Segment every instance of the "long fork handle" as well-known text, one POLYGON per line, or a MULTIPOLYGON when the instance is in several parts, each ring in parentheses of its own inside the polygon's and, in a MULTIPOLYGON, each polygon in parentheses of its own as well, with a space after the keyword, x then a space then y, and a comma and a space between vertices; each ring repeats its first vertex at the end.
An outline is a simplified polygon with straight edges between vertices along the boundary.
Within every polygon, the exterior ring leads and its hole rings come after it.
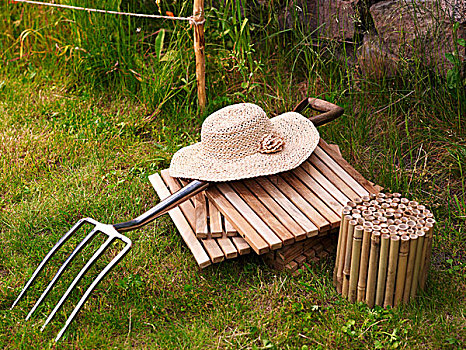
POLYGON ((194 180, 184 187, 156 205, 156 206, 134 219, 133 220, 113 225, 113 226, 119 233, 133 230, 143 226, 151 222, 188 199, 206 189, 209 185, 209 183, 204 181, 194 180))

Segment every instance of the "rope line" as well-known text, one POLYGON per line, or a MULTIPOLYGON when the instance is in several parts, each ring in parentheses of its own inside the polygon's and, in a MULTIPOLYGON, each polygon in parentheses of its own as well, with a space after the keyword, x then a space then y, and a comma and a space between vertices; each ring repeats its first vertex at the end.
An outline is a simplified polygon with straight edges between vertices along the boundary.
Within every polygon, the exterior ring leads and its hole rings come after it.
POLYGON ((205 19, 200 20, 196 20, 195 16, 185 17, 177 17, 161 15, 141 14, 137 13, 123 12, 108 10, 81 7, 69 5, 59 4, 28 0, 14 0, 13 3, 24 3, 38 5, 76 10, 101 13, 107 14, 124 15, 128 16, 148 18, 159 19, 166 19, 173 20, 188 21, 192 25, 200 25, 204 23, 205 19))

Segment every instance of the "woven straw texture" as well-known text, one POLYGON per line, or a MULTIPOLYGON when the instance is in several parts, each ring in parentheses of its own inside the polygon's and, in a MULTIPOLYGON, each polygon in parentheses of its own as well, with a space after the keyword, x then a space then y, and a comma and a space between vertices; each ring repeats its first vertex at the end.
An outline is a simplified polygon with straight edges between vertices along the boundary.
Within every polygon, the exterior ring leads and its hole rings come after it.
POLYGON ((271 119, 267 117, 265 113, 259 106, 248 103, 242 103, 225 107, 210 115, 203 123, 201 133, 201 142, 185 147, 174 154, 169 168, 170 176, 216 182, 221 182, 274 174, 296 168, 310 156, 317 145, 319 140, 319 134, 313 123, 299 113, 288 112, 271 119))

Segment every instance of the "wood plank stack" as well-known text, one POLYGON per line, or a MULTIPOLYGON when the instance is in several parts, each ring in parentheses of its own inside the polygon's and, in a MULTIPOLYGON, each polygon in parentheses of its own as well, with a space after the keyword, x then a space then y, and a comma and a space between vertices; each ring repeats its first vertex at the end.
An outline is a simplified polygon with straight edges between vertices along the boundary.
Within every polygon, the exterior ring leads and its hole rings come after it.
POLYGON ((419 203, 401 197, 399 193, 389 194, 380 193, 355 199, 347 203, 342 212, 342 216, 337 251, 337 255, 334 273, 334 284, 338 292, 352 302, 363 301, 371 307, 375 305, 386 307, 409 302, 410 298, 415 296, 418 288, 424 289, 430 264, 433 233, 435 221, 431 212, 419 203))
POLYGON ((317 262, 327 257, 334 252, 337 244, 338 232, 337 230, 333 230, 326 233, 313 237, 304 240, 274 251, 271 251, 263 255, 263 260, 271 267, 280 271, 287 271, 294 274, 298 272, 300 268, 302 268, 305 263, 309 264, 313 262, 317 262))
MULTIPOLYGON (((341 157, 337 146, 331 146, 321 140, 311 157, 294 170, 276 175, 222 183, 212 183, 207 190, 179 206, 169 213, 199 265, 203 267, 253 251, 260 255, 267 254, 264 260, 275 268, 293 271, 302 266, 305 261, 315 260, 329 254, 335 244, 332 233, 339 228, 342 210, 351 199, 378 193, 378 188, 364 178, 341 157)), ((160 175, 151 175, 150 180, 162 200, 189 182, 188 181, 172 178, 165 169, 160 175)))

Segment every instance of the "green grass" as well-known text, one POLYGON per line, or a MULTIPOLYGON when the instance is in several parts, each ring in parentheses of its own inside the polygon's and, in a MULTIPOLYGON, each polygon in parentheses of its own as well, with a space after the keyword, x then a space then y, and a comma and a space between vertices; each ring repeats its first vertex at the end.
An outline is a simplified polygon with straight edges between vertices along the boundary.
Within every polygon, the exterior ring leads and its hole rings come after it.
MULTIPOLYGON (((0 92, 0 347, 10 349, 49 348, 69 349, 126 348, 174 349, 253 348, 301 349, 330 348, 463 348, 465 340, 465 291, 466 147, 465 121, 466 99, 464 90, 449 88, 447 82, 423 68, 379 81, 364 78, 338 52, 337 46, 317 43, 301 30, 280 32, 274 19, 263 13, 254 13, 269 24, 261 28, 253 21, 241 32, 244 16, 232 3, 229 11, 219 9, 208 14, 207 47, 208 106, 204 115, 197 112, 190 33, 183 25, 166 23, 164 54, 173 51, 168 62, 144 55, 155 51, 155 34, 138 45, 129 32, 141 25, 145 34, 156 33, 160 27, 107 18, 101 23, 98 16, 69 17, 71 13, 29 8, 21 17, 20 8, 2 3, 0 92), (256 102, 271 116, 290 110, 304 96, 318 96, 345 107, 344 116, 319 130, 325 140, 339 145, 345 158, 370 180, 391 191, 398 191, 432 208, 438 223, 434 241, 432 266, 426 289, 410 304, 394 309, 370 309, 362 304, 352 304, 341 298, 331 284, 334 257, 305 269, 299 278, 271 270, 257 256, 251 255, 200 270, 167 216, 141 229, 127 233, 134 245, 130 253, 99 285, 59 344, 52 342, 75 303, 96 274, 122 246, 116 244, 92 270, 43 334, 39 329, 73 275, 104 239, 96 237, 28 323, 23 320, 54 270, 50 268, 37 282, 32 292, 13 311, 8 309, 23 285, 50 247, 80 218, 89 217, 111 224, 135 217, 159 201, 146 177, 168 166, 174 151, 197 140, 203 118, 224 105, 241 101, 256 102), (74 50, 69 59, 55 51, 54 43, 76 47, 75 39, 88 35, 84 42, 89 55, 74 50), (21 58, 20 34, 29 29, 40 30, 41 36, 29 36, 21 58), (108 38, 108 32, 118 30, 120 39, 108 38), (42 22, 48 13, 50 32, 42 22), (107 75, 118 59, 121 66, 107 75), (100 31, 90 31, 90 19, 100 31), (232 40, 242 44, 234 47, 232 40)), ((84 231, 53 259, 50 266, 58 266, 84 231)), ((162 9, 184 14, 190 13, 188 1, 162 9)))

